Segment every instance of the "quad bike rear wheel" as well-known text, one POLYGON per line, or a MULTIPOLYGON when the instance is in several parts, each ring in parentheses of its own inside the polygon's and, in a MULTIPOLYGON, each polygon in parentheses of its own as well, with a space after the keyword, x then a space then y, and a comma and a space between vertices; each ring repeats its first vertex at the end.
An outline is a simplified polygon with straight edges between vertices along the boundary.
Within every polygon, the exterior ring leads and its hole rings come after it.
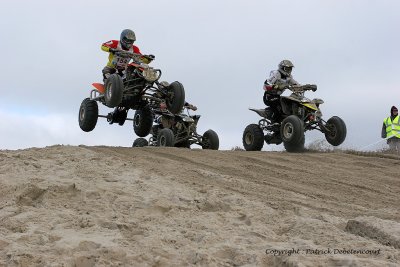
POLYGON ((79 111, 79 115, 78 117, 79 125, 80 127, 83 131, 88 132, 92 131, 95 127, 97 123, 98 117, 98 106, 97 102, 88 98, 87 98, 82 101, 79 111))
POLYGON ((115 73, 110 75, 107 79, 105 83, 105 92, 104 96, 106 105, 111 108, 113 108, 117 106, 121 103, 122 100, 124 87, 122 77, 115 73))
POLYGON ((135 134, 140 137, 144 137, 148 135, 150 133, 152 126, 153 120, 153 116, 151 111, 149 107, 145 107, 142 109, 136 110, 135 113, 133 120, 133 126, 135 134))
POLYGON ((305 142, 305 138, 303 134, 303 138, 300 141, 300 142, 296 144, 284 143, 284 146, 287 152, 296 153, 303 152, 305 150, 304 146, 305 142))
MULTIPOLYGON (((281 124, 281 128, 280 131, 282 140, 286 149, 288 146, 289 150, 293 150, 290 148, 300 147, 302 142, 303 142, 304 136, 304 123, 295 115, 290 115, 283 120, 281 124)), ((287 152, 291 152, 293 151, 289 151, 287 152)))
POLYGON ((264 135, 263 131, 258 124, 249 124, 245 129, 243 133, 243 137, 242 139, 243 145, 246 151, 261 151, 262 148, 264 143, 264 135))
POLYGON ((166 100, 166 104, 169 111, 174 114, 178 114, 182 111, 185 101, 185 91, 183 86, 180 82, 176 81, 171 83, 168 87, 168 95, 166 100))
POLYGON ((205 149, 218 150, 219 148, 219 138, 216 132, 210 129, 203 134, 202 143, 202 148, 205 149))
POLYGON ((144 138, 137 138, 133 143, 132 147, 141 147, 148 146, 148 141, 144 138))
POLYGON ((332 116, 327 122, 325 126, 329 129, 329 131, 324 133, 326 138, 327 142, 334 146, 337 146, 343 143, 345 139, 347 134, 347 130, 346 126, 344 122, 341 118, 337 116, 332 116))
POLYGON ((170 147, 174 146, 175 140, 174 134, 172 130, 168 128, 163 128, 158 132, 157 141, 157 146, 164 147, 170 147))

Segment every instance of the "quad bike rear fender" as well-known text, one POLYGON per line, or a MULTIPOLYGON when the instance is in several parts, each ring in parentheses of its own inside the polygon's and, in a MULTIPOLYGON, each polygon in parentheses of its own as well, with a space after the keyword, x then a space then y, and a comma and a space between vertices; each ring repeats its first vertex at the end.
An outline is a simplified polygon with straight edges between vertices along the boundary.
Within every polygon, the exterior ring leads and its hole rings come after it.
POLYGON ((249 108, 249 110, 256 112, 259 116, 264 117, 266 118, 267 116, 265 109, 259 109, 249 108))

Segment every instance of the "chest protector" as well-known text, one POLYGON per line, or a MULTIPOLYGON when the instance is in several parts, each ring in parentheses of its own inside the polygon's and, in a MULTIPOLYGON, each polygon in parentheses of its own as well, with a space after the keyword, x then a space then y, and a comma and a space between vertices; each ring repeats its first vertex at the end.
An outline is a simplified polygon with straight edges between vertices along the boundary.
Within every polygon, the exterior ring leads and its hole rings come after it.
MULTIPOLYGON (((111 62, 112 65, 117 69, 122 70, 126 68, 130 60, 130 58, 121 57, 117 55, 113 55, 111 62)), ((117 46, 117 49, 122 50, 122 48, 120 42, 119 42, 117 46)), ((134 53, 132 45, 128 51, 134 53)))

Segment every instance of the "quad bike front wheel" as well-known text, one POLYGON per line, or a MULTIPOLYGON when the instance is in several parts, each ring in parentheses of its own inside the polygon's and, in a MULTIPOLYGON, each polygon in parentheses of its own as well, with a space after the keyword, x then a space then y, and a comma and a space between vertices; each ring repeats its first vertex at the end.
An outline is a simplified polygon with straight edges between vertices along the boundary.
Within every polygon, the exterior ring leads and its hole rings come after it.
POLYGON ((117 106, 121 103, 122 100, 124 87, 122 77, 115 73, 110 75, 107 79, 105 83, 105 92, 104 96, 106 105, 111 108, 113 108, 117 106))
POLYGON ((98 117, 98 107, 97 102, 88 98, 87 98, 82 101, 79 111, 78 119, 80 128, 84 131, 88 132, 92 131, 95 127, 97 123, 98 117))
POLYGON ((153 116, 151 111, 150 108, 146 107, 142 109, 140 109, 135 111, 135 114, 133 120, 133 126, 135 134, 140 137, 144 137, 148 135, 150 133, 152 126, 153 120, 153 116))
POLYGON ((218 150, 219 148, 219 138, 216 132, 210 129, 203 134, 202 143, 202 148, 205 149, 218 150))
POLYGON ((325 126, 325 127, 329 130, 324 132, 327 142, 334 146, 337 146, 343 143, 345 139, 347 134, 347 130, 346 126, 344 122, 341 118, 337 116, 332 116, 327 122, 325 126))
MULTIPOLYGON (((304 136, 304 123, 298 117, 294 115, 290 115, 283 120, 281 124, 281 128, 280 130, 281 134, 281 138, 284 144, 285 148, 288 147, 288 148, 301 147, 301 143, 303 142, 304 136)), ((289 151, 287 152, 291 152, 293 151, 289 151)), ((288 149, 291 150, 293 149, 288 149)))
POLYGON ((180 82, 176 81, 171 83, 168 87, 168 96, 167 94, 166 104, 169 111, 174 114, 178 114, 182 111, 185 101, 185 91, 183 86, 180 82))
POLYGON ((263 131, 258 124, 249 124, 245 129, 243 133, 243 137, 242 139, 243 145, 246 151, 261 151, 262 148, 264 143, 264 135, 263 131))
POLYGON ((172 130, 168 128, 163 128, 158 132, 157 141, 157 146, 164 147, 170 147, 174 146, 175 140, 174 134, 172 130))
POLYGON ((148 141, 144 138, 138 138, 136 139, 135 139, 134 143, 133 141, 132 147, 141 147, 148 146, 148 141))

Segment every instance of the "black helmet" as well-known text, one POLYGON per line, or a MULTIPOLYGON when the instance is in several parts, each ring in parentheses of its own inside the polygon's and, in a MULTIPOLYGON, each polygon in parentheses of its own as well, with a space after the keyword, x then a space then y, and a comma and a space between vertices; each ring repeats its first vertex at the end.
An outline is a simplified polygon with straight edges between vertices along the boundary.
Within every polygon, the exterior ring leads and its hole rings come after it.
POLYGON ((286 76, 290 76, 291 74, 292 69, 294 66, 290 60, 283 60, 279 63, 278 68, 279 72, 284 75, 286 76))
POLYGON ((121 32, 120 41, 122 48, 127 50, 130 49, 133 44, 136 40, 136 38, 135 34, 132 30, 128 29, 126 29, 121 32))

